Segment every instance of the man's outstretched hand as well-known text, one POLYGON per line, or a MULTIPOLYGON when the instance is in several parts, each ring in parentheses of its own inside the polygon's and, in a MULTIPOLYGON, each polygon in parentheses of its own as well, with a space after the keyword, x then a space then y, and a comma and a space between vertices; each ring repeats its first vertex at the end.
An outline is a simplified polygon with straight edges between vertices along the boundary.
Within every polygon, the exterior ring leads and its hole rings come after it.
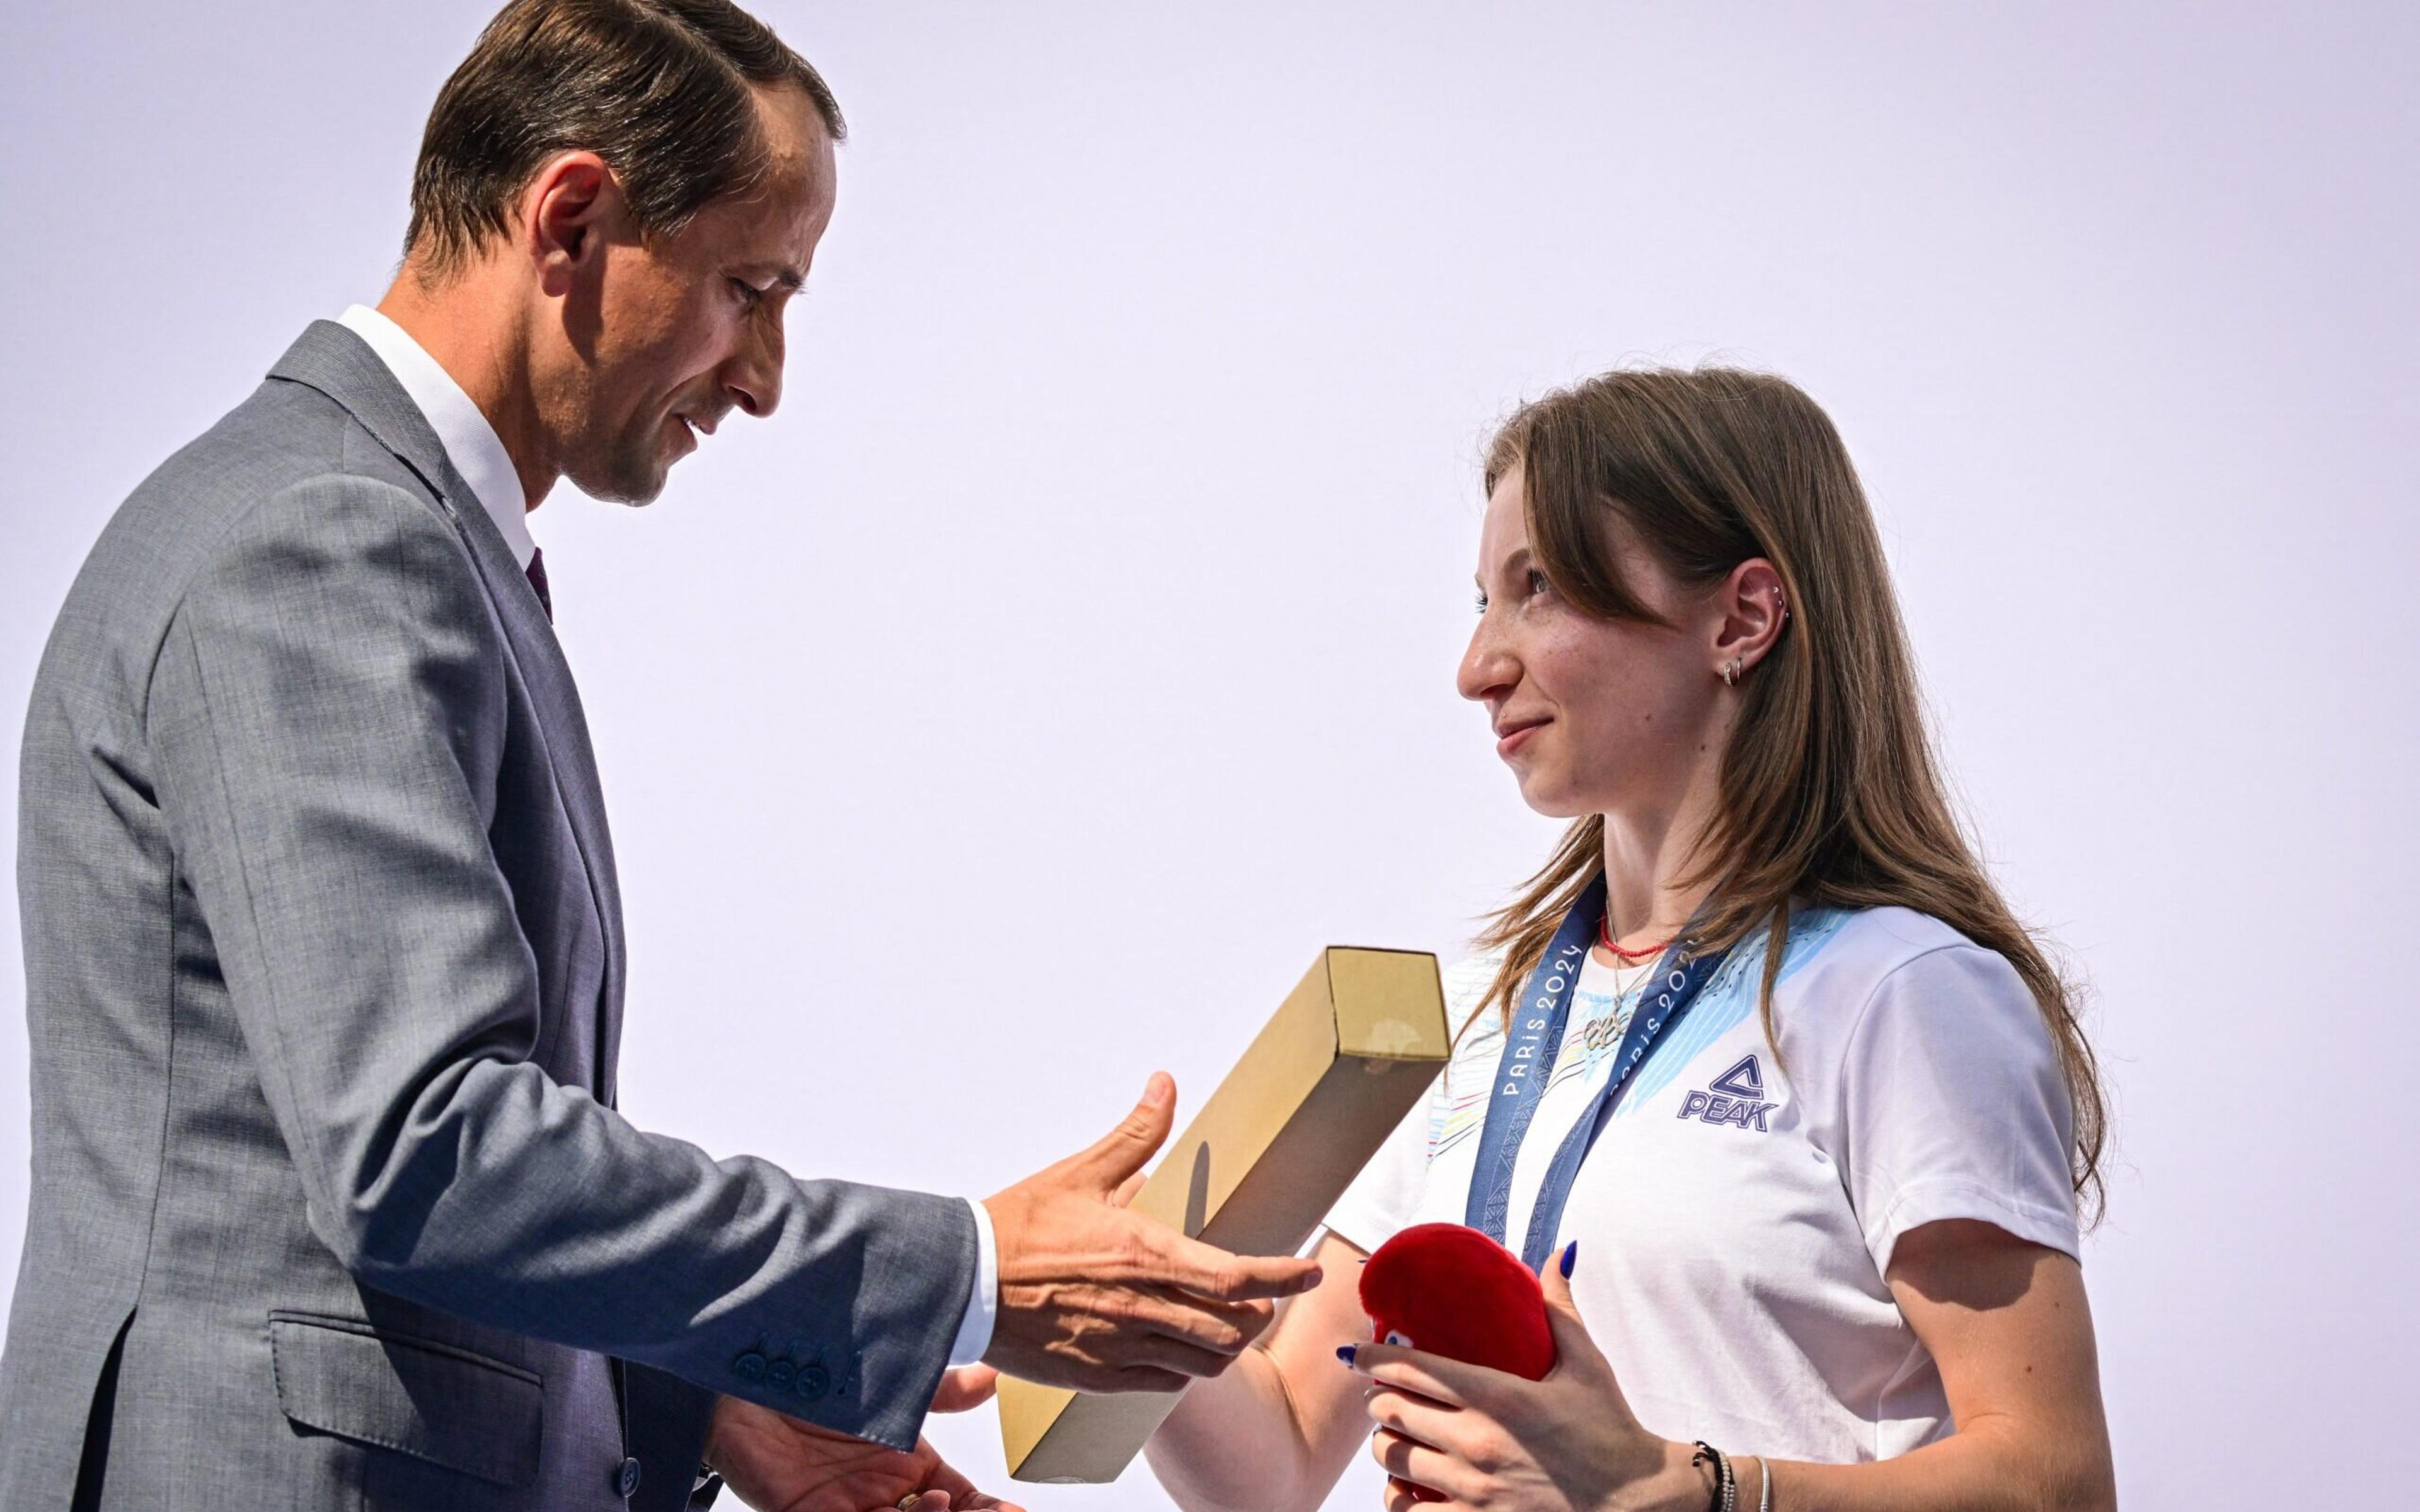
MULTIPOLYGON (((982 1493, 940 1458, 929 1443, 920 1438, 913 1451, 903 1453, 817 1427, 727 1396, 716 1407, 706 1458, 732 1492, 756 1512, 887 1512, 906 1502, 912 1512, 1021 1512, 1022 1508, 982 1493)), ((934 1400, 935 1411, 961 1411, 990 1397, 993 1373, 978 1368, 949 1372, 934 1400)))
POLYGON ((991 1197, 986 1203, 998 1243, 1000 1308, 986 1363, 1031 1381, 1090 1392, 1175 1391, 1195 1378, 1217 1375, 1269 1324, 1273 1300, 1296 1295, 1318 1284, 1320 1270, 1308 1258, 1237 1257, 1126 1211, 1144 1165, 1171 1134, 1176 1099, 1173 1082, 1159 1072, 1124 1122, 1096 1145, 991 1197))

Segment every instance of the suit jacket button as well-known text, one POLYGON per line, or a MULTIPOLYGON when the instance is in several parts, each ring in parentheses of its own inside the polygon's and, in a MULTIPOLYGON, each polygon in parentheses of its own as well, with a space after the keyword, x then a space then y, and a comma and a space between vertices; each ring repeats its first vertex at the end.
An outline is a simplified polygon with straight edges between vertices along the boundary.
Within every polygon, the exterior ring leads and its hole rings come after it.
POLYGON ((773 1360, 767 1367, 765 1378, 768 1384, 778 1391, 785 1391, 789 1389, 796 1376, 797 1367, 793 1361, 784 1358, 773 1360))
POLYGON ((795 1389, 800 1396, 809 1401, 816 1400, 825 1396, 830 1385, 829 1372, 820 1365, 811 1364, 799 1368, 795 1389))
POLYGON ((642 1465, 638 1458, 625 1458, 618 1468, 614 1479, 614 1485, 617 1494, 626 1501, 632 1497, 639 1487, 642 1476, 642 1465))
POLYGON ((750 1350, 738 1355, 733 1363, 733 1371, 742 1380, 752 1383, 764 1379, 767 1369, 767 1358, 760 1352, 750 1350))

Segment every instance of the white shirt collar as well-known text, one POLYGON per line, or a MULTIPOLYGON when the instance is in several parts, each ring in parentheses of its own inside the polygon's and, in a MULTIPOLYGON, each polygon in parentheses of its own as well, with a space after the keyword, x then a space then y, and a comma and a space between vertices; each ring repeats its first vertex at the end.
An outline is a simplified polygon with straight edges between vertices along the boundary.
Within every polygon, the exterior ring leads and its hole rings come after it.
POLYGON ((494 522, 525 572, 537 550, 527 526, 526 496, 508 452, 476 404, 435 359, 395 321, 372 308, 354 303, 337 320, 360 336, 377 354, 429 424, 453 464, 494 522))

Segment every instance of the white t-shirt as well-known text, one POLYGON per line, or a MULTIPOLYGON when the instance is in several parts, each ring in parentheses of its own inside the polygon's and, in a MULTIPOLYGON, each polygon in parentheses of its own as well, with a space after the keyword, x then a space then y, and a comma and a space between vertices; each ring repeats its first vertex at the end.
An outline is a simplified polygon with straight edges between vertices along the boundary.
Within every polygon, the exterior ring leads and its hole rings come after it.
MULTIPOLYGON (((1756 1009, 1766 939, 1745 941, 1635 1074, 1573 1187, 1558 1243, 1577 1239, 1574 1299, 1644 1427, 1665 1439, 1711 1441, 1728 1451, 1829 1463, 1898 1456, 1953 1431, 1938 1372, 1882 1279, 1899 1236, 1930 1221, 1974 1218, 2073 1256, 2079 1233, 2069 1167, 2072 1115, 2053 1042, 2034 999, 2009 962, 1923 914, 1887 909, 1797 913, 1774 1000, 1779 1057, 1765 1041, 1756 1009)), ((1489 1009, 1466 1029, 1432 1097, 1413 1110, 1328 1215, 1327 1229, 1366 1251, 1416 1222, 1462 1222, 1482 1119, 1504 1044, 1498 1014, 1489 1009)), ((1518 1252, 1545 1164, 1608 1073, 1633 982, 1591 957, 1579 981, 1554 1073, 1516 1161, 1508 1242, 1518 1252)), ((1497 962, 1481 956, 1446 974, 1451 1023, 1471 1019, 1497 962)))

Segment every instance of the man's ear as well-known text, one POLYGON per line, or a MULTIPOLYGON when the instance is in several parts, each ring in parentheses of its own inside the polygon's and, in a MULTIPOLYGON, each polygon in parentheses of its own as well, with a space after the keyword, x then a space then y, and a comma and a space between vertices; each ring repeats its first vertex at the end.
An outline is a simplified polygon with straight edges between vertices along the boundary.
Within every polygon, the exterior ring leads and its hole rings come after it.
POLYGON ((1717 676, 1731 668, 1732 679, 1745 674, 1770 653, 1788 620, 1789 610, 1779 575, 1768 559, 1757 556, 1738 564, 1715 590, 1714 605, 1720 616, 1712 648, 1717 676))
POLYGON ((521 199, 522 240, 535 267, 541 289, 551 296, 566 296, 579 277, 601 258, 603 246, 627 213, 618 180, 603 159, 590 151, 569 151, 555 156, 543 164, 521 199))

